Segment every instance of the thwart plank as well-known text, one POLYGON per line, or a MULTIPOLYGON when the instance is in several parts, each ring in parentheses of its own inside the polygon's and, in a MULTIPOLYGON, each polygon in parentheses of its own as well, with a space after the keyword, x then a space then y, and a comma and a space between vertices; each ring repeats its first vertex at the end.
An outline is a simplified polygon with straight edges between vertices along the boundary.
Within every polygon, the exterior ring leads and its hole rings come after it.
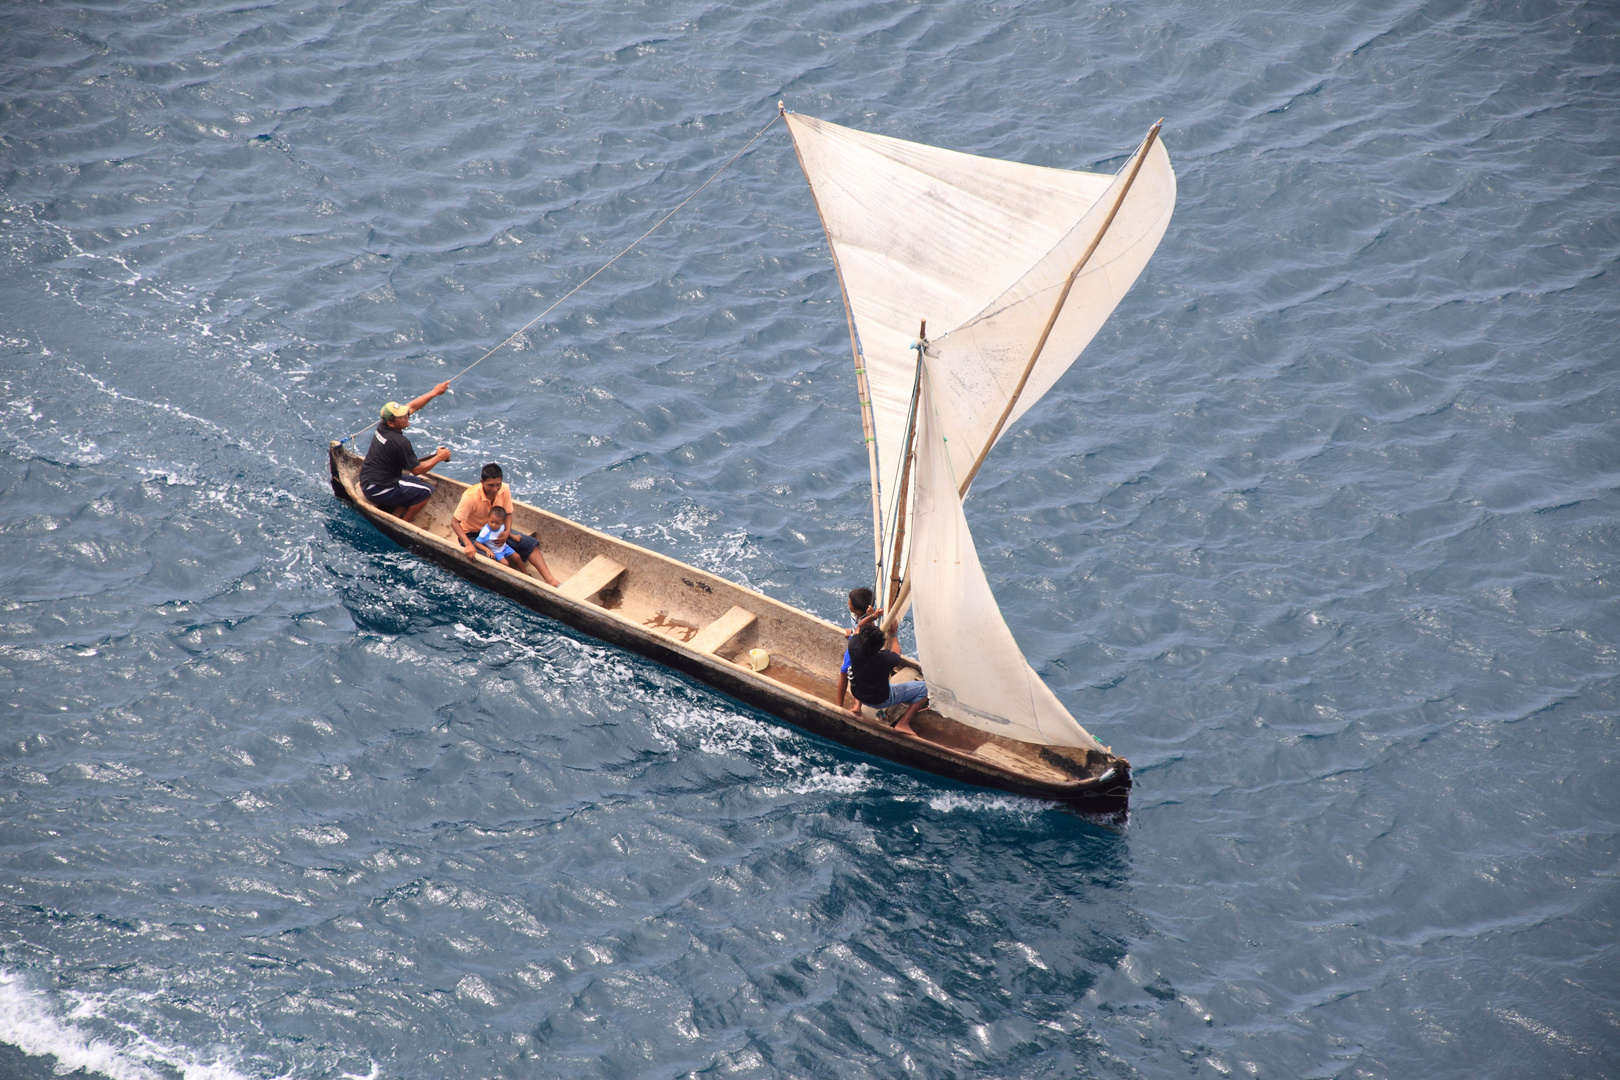
POLYGON ((563 582, 557 589, 563 596, 582 602, 586 601, 606 587, 625 571, 623 566, 604 555, 597 555, 582 568, 563 582))
POLYGON ((711 654, 720 649, 755 622, 756 615, 738 606, 732 606, 725 614, 698 632, 688 643, 689 647, 697 651, 711 654))

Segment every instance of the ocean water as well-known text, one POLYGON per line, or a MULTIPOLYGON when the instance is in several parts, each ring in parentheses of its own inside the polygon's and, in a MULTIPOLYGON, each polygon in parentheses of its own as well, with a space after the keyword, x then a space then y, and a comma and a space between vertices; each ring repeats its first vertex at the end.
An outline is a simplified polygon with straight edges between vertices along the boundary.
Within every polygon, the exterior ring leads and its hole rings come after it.
MULTIPOLYGON (((8 5, 0 66, 0 1074, 152 1080, 558 1077, 1592 1077, 1620 1075, 1620 781, 1620 362, 1620 15, 1606 2, 797 2, 108 1, 8 5), (1028 657, 1080 720, 1138 770, 1129 823, 1113 828, 1040 803, 953 784, 845 751, 475 589, 397 550, 329 493, 325 445, 458 370, 550 305, 676 204, 769 121, 779 98, 795 110, 889 135, 1039 164, 1112 171, 1160 115, 1181 195, 1160 253, 1083 358, 991 457, 967 507, 989 578, 1028 657)), ((452 476, 499 458, 522 496, 832 618, 869 557, 865 460, 836 279, 786 133, 779 124, 662 230, 425 410, 415 441, 453 449, 452 476)))

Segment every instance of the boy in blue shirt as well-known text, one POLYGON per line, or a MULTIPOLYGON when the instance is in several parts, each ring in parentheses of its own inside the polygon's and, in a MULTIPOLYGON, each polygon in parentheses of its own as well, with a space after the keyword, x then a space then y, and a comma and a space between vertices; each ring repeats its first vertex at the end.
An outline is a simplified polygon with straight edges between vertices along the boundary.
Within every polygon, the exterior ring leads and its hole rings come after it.
POLYGON ((862 704, 879 711, 904 706, 904 711, 894 726, 896 731, 916 737, 911 721, 928 703, 926 682, 922 680, 894 683, 888 681, 892 672, 910 664, 894 650, 883 648, 886 643, 882 632, 876 625, 864 624, 850 638, 848 652, 850 666, 847 676, 841 673, 838 705, 843 706, 843 691, 846 680, 854 698, 850 707, 852 712, 859 713, 862 704))
POLYGON ((474 543, 478 550, 492 559, 521 570, 522 564, 515 550, 508 541, 510 533, 507 524, 507 514, 503 507, 496 506, 491 508, 488 521, 480 530, 474 543))
POLYGON ((870 588, 859 587, 850 591, 848 599, 850 613, 856 620, 854 628, 846 633, 850 640, 842 662, 837 687, 837 705, 844 707, 846 690, 853 690, 850 711, 859 714, 862 703, 879 710, 900 705, 908 706, 894 727, 902 733, 919 737, 909 724, 917 712, 927 706, 926 682, 919 680, 891 685, 888 680, 891 671, 909 664, 897 653, 897 630, 886 638, 875 624, 884 611, 874 606, 874 594, 870 588))

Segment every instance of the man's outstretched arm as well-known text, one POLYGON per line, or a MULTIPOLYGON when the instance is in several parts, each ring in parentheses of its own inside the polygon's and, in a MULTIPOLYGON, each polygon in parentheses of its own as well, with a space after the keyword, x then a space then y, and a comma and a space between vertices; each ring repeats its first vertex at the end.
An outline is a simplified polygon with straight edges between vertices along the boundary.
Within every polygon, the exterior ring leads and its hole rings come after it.
POLYGON ((420 411, 429 402, 435 398, 447 392, 449 388, 449 381, 440 383, 427 393, 409 402, 406 407, 413 413, 420 411))

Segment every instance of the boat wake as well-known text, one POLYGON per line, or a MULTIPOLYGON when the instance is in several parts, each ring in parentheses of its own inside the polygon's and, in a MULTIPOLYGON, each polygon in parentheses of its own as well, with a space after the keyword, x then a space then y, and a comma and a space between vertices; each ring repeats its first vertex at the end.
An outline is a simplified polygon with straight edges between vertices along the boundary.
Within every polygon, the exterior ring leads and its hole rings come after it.
POLYGON ((963 810, 975 813, 996 812, 1010 813, 1026 821, 1053 810, 1055 805, 1048 801, 1007 794, 992 794, 977 792, 959 792, 947 791, 927 795, 926 801, 930 808, 941 813, 963 810))
POLYGON ((140 1033, 127 1020, 109 1021, 111 1014, 127 1012, 128 999, 121 997, 117 1005, 103 994, 70 992, 61 995, 67 1005, 65 1010, 57 1008, 48 994, 30 988, 21 975, 0 968, 0 1040, 31 1056, 55 1058, 54 1072, 60 1075, 80 1070, 115 1080, 172 1080, 177 1075, 186 1080, 246 1080, 246 1076, 226 1059, 208 1059, 188 1048, 140 1033))
POLYGON ((654 712, 655 729, 670 752, 689 745, 706 754, 743 759, 754 763, 762 774, 756 780, 767 795, 807 795, 825 792, 848 796, 869 791, 883 783, 879 774, 868 762, 818 763, 798 749, 805 748, 802 737, 784 731, 781 727, 729 709, 675 705, 654 712))

